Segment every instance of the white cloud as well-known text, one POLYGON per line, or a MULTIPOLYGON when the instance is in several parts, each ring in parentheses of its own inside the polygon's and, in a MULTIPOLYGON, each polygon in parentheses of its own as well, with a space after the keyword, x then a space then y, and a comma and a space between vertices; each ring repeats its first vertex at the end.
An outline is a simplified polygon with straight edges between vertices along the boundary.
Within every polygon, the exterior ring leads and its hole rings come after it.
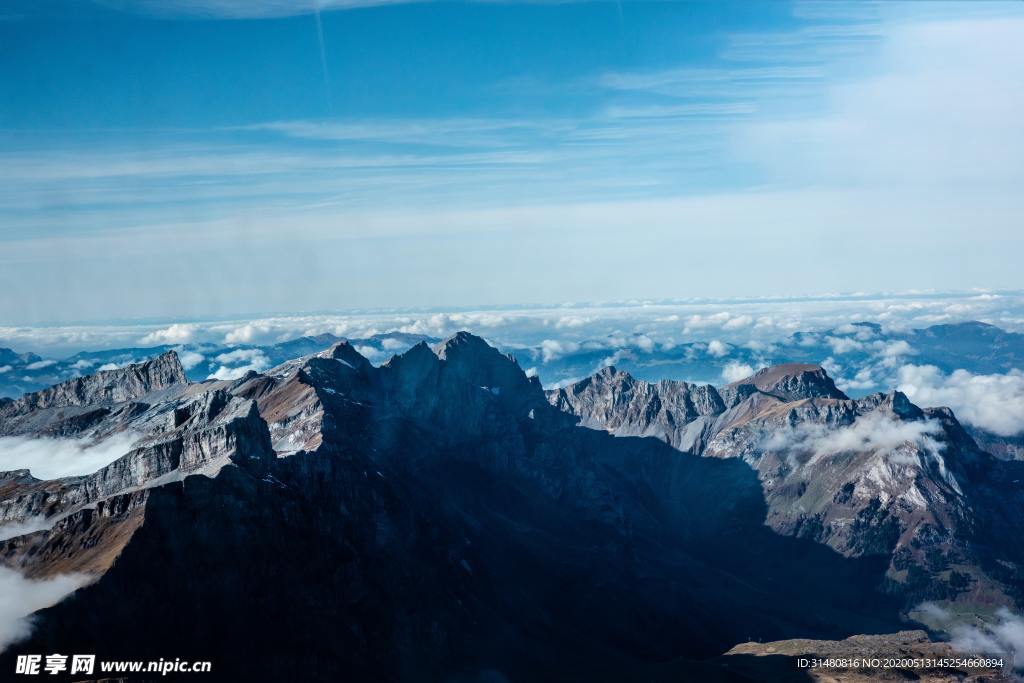
POLYGON ((707 346, 707 354, 717 358, 721 358, 729 354, 729 348, 722 342, 716 339, 709 342, 707 346))
POLYGON ((220 363, 228 364, 240 362, 248 362, 254 364, 267 364, 269 361, 261 350, 257 349, 237 349, 232 351, 222 353, 216 356, 214 360, 220 363))
MULTIPOLYGON (((707 300, 581 304, 567 306, 509 306, 494 310, 433 312, 411 310, 301 314, 246 320, 197 322, 196 342, 222 343, 226 336, 274 343, 304 335, 328 332, 356 339, 391 331, 416 332, 442 338, 458 330, 482 331, 486 323, 487 338, 507 349, 528 347, 540 349, 546 339, 550 356, 564 357, 575 344, 578 351, 632 346, 641 352, 649 339, 662 351, 680 345, 680 321, 700 320, 687 341, 717 341, 757 352, 757 358, 743 357, 744 362, 783 361, 788 336, 798 330, 804 332, 808 348, 826 344, 826 332, 853 320, 883 320, 886 326, 904 329, 926 326, 953 302, 975 300, 976 292, 938 296, 898 294, 850 297, 839 295, 788 298, 715 300, 709 315, 707 300), (772 322, 734 330, 723 329, 727 320, 744 316, 772 322), (573 317, 573 325, 559 325, 560 318, 573 317), (735 314, 719 310, 727 305, 735 314), (552 343, 562 344, 561 352, 552 343)), ((116 325, 78 325, 59 327, 0 327, 0 346, 20 347, 56 355, 89 349, 119 348, 137 341, 148 329, 130 324, 116 325)), ((861 339, 865 353, 872 353, 871 369, 861 378, 835 377, 840 386, 870 390, 894 386, 897 367, 910 359, 896 352, 913 350, 901 345, 885 351, 882 339, 861 339)), ((1024 296, 1008 292, 997 299, 976 302, 970 312, 951 321, 978 319, 997 324, 1005 330, 1024 332, 1024 296)), ((849 374, 859 369, 848 363, 841 363, 849 374)), ((848 326, 856 338, 859 328, 848 326)))
POLYGON ((943 623, 949 620, 951 615, 950 611, 937 604, 930 602, 923 602, 914 609, 918 610, 935 622, 943 623))
POLYGON ((7 567, 0 566, 0 652, 29 635, 32 627, 30 615, 39 610, 55 604, 88 581, 88 577, 80 575, 62 575, 38 581, 25 578, 22 574, 7 567))
POLYGON ((1019 671, 1024 670, 1024 618, 1011 612, 1006 607, 1000 607, 996 612, 993 619, 986 620, 979 625, 971 623, 957 623, 957 617, 955 613, 937 604, 926 602, 917 606, 914 611, 918 611, 925 617, 928 624, 947 631, 950 637, 950 644, 957 651, 968 656, 978 656, 1001 657, 1009 660, 1007 669, 1019 671))
POLYGON ((718 327, 722 327, 732 317, 729 312, 723 311, 715 314, 694 314, 688 317, 683 330, 684 334, 687 334, 697 330, 718 327))
POLYGON ((139 343, 146 345, 177 344, 181 344, 189 342, 193 340, 198 330, 197 324, 187 324, 175 323, 166 328, 153 331, 140 338, 139 343))
POLYGON ((240 378, 251 372, 261 372, 269 368, 271 362, 260 349, 238 349, 217 355, 214 360, 222 365, 209 375, 207 379, 232 380, 240 378), (240 362, 244 365, 233 365, 240 362))
POLYGON ((119 369, 121 367, 119 364, 112 362, 101 365, 97 369, 97 371, 107 371, 119 369))
POLYGON ((540 345, 543 362, 550 362, 562 357, 566 354, 576 352, 579 348, 579 344, 572 342, 562 341, 550 339, 543 339, 540 345))
POLYGON ((890 366, 898 361, 903 356, 916 354, 916 351, 904 340, 897 341, 882 345, 879 353, 883 363, 890 366))
POLYGON ((791 453, 803 453, 810 456, 808 463, 816 462, 822 458, 843 453, 870 453, 878 456, 887 455, 908 465, 907 457, 913 455, 902 452, 904 446, 916 447, 938 459, 943 445, 934 438, 942 432, 941 425, 934 421, 905 421, 893 419, 879 413, 869 413, 847 426, 832 428, 817 423, 801 423, 789 429, 777 430, 767 437, 762 446, 767 450, 787 451, 791 453))
POLYGON ((138 438, 135 434, 121 433, 96 444, 84 439, 30 438, 20 436, 0 437, 0 471, 29 469, 33 476, 42 479, 49 479, 90 474, 126 454, 138 438))
POLYGON ((1020 136, 1019 113, 1024 106, 1024 87, 1016 67, 1024 58, 1024 46, 1019 39, 1024 23, 1018 10, 999 18, 922 21, 889 21, 883 26, 879 53, 874 57, 881 68, 863 77, 834 82, 827 90, 826 106, 816 115, 750 125, 738 141, 741 153, 752 153, 783 177, 849 184, 874 183, 917 190, 923 187, 957 187, 960 192, 982 194, 987 186, 1019 185, 1024 178, 1019 160, 1024 151, 1024 137, 1020 136))
POLYGON ((830 347, 834 354, 843 354, 863 349, 864 344, 856 339, 845 337, 826 336, 825 341, 830 347))
POLYGON ((189 370, 195 367, 200 363, 204 361, 205 357, 201 354, 193 351, 185 350, 178 350, 177 354, 184 370, 189 370))
POLYGON ((72 368, 76 370, 84 370, 92 367, 95 365, 95 361, 87 359, 80 359, 73 364, 72 368))
POLYGON ((913 365, 907 364, 898 369, 898 388, 917 404, 932 407, 943 406, 951 408, 960 420, 1002 436, 1011 436, 1024 432, 1024 372, 1015 369, 1005 374, 980 375, 960 369, 948 375, 933 365, 913 365))
POLYGON ((269 325, 261 324, 254 324, 250 323, 238 327, 226 333, 223 340, 226 344, 252 343, 260 339, 265 337, 270 333, 271 329, 269 325))
POLYGON ((260 371, 248 366, 243 366, 231 368, 224 366, 220 366, 212 373, 208 375, 207 379, 224 380, 234 380, 245 376, 251 370, 258 372, 260 371))
POLYGON ((655 349, 655 342, 648 335, 640 335, 632 339, 632 343, 643 352, 650 353, 655 349))
POLYGON ((388 353, 380 350, 372 346, 366 345, 359 345, 354 348, 358 353, 371 362, 383 360, 385 358, 389 355, 388 353))
POLYGON ((8 372, 13 369, 11 365, 3 365, 5 366, 0 366, 0 374, 3 374, 8 372))
POLYGON ((46 368, 54 365, 58 362, 55 360, 41 360, 29 364, 25 366, 25 369, 30 370, 37 370, 46 368))
POLYGON ((963 624, 950 627, 951 645, 961 653, 969 655, 992 656, 1008 658, 1010 666, 1015 670, 1024 670, 1024 619, 1003 607, 996 612, 996 620, 981 627, 963 624))
POLYGON ((754 374, 755 370, 751 365, 734 362, 730 362, 723 369, 721 375, 723 380, 727 383, 732 383, 747 378, 754 374))
POLYGON ((727 330, 738 330, 752 325, 754 321, 752 317, 748 315, 742 315, 731 318, 722 325, 722 329, 727 330))

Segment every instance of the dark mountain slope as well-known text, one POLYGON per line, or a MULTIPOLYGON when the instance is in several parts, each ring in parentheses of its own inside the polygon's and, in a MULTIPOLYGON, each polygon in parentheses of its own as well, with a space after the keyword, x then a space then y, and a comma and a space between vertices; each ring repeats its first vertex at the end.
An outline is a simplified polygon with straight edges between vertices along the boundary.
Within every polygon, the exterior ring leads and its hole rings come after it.
MULTIPOLYGON (((148 408, 124 429, 150 430, 146 443, 180 442, 191 463, 210 451, 181 430, 220 437, 216 460, 195 476, 171 460, 140 490, 115 489, 99 503, 122 519, 110 564, 93 569, 94 582, 38 616, 35 634, 16 651, 86 651, 118 658, 209 657, 226 680, 287 680, 300 670, 305 680, 552 680, 677 680, 691 668, 685 658, 713 656, 749 638, 826 637, 895 630, 895 606, 875 590, 884 562, 844 557, 813 541, 778 536, 764 525, 766 506, 755 472, 740 460, 700 458, 682 453, 655 439, 619 438, 575 426, 510 359, 468 335, 459 335, 434 352, 422 344, 378 369, 363 363, 345 345, 231 382, 188 385, 173 399, 154 394, 133 399, 148 408), (213 415, 183 407, 197 400, 259 410, 261 429, 244 431, 257 439, 237 439, 213 415), (262 455, 278 444, 276 459, 262 455), (169 416, 161 431, 155 416, 169 416)), ((96 515, 0 543, 0 555, 9 565, 32 572, 41 548, 61 545, 74 557, 90 538, 105 544, 96 515)), ((57 501, 48 517, 82 515, 75 502, 57 501)), ((15 510, 27 483, 15 483, 5 494, 15 510)), ((36 566, 36 576, 53 575, 60 565, 36 566)))

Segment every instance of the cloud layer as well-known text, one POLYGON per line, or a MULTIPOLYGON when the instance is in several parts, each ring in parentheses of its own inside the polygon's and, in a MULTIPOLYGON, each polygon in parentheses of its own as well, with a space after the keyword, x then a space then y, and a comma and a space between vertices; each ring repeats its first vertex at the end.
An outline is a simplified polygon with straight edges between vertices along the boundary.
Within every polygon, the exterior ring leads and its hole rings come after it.
POLYGON ((761 349, 770 355, 770 345, 798 331, 805 333, 805 344, 831 344, 835 361, 841 364, 845 355, 858 351, 877 353, 879 360, 911 355, 914 350, 877 340, 872 329, 854 327, 852 323, 870 321, 894 331, 972 320, 986 321, 1009 331, 1024 332, 1024 292, 920 292, 745 298, 642 299, 614 302, 571 302, 555 305, 354 310, 328 313, 226 318, 186 323, 172 322, 156 325, 129 323, 26 326, 0 325, 0 346, 40 352, 70 353, 82 350, 181 343, 185 335, 191 343, 236 344, 269 344, 323 332, 358 339, 389 331, 444 337, 463 329, 474 330, 506 346, 539 345, 546 339, 555 344, 578 344, 600 338, 631 344, 677 344, 684 341, 712 341, 761 349), (832 330, 829 335, 809 336, 832 330), (842 331, 848 338, 836 337, 842 331))
POLYGON ((49 479, 90 474, 126 454, 137 439, 134 434, 119 434, 95 444, 87 440, 77 439, 33 438, 17 436, 11 437, 0 437, 0 471, 29 469, 33 476, 42 479, 49 479))

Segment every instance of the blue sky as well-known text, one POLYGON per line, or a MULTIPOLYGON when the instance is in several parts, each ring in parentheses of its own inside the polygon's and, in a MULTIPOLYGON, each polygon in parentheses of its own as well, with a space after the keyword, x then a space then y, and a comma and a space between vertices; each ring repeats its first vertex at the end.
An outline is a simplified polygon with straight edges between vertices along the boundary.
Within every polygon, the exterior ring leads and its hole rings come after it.
POLYGON ((282 0, 131 0, 15 2, 0 8, 0 307, 0 322, 11 324, 133 317, 178 317, 397 306, 448 306, 664 297, 792 295, 819 292, 986 288, 1018 290, 1024 203, 1024 86, 1018 74, 1024 59, 1024 4, 1017 2, 794 3, 786 2, 321 2, 317 13, 282 0))

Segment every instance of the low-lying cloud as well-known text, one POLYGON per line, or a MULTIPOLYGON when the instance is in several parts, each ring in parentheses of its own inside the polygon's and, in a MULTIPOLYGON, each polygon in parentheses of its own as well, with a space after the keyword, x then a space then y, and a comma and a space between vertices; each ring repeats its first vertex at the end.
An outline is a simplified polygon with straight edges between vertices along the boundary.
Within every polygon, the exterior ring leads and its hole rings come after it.
POLYGON ((718 358, 721 358, 728 355, 729 351, 728 347, 724 343, 716 339, 709 342, 707 346, 707 351, 708 355, 718 358))
POLYGON ((230 380, 241 378, 251 371, 256 372, 262 372, 270 366, 270 361, 260 349, 237 349, 232 351, 220 354, 213 359, 222 364, 219 368, 209 375, 209 379, 230 380))
POLYGON ((727 383, 735 382, 751 376, 755 373, 755 369, 750 365, 737 362, 729 362, 722 371, 722 379, 727 383))
POLYGON ((186 370, 190 370, 206 359, 202 354, 192 351, 180 349, 176 351, 182 366, 186 370))
POLYGON ((937 625, 949 634, 951 647, 968 656, 987 656, 1002 657, 1010 660, 1006 663, 1016 671, 1024 671, 1024 618, 1003 607, 996 611, 994 620, 979 625, 962 623, 956 623, 956 616, 944 607, 926 601, 916 608, 937 625))
POLYGON ((918 460, 910 454, 902 452, 902 448, 908 445, 920 448, 931 454, 938 455, 943 445, 934 438, 942 431, 941 425, 931 420, 913 422, 896 420, 881 414, 870 413, 847 426, 832 428, 820 424, 802 423, 789 429, 775 431, 763 442, 762 447, 767 450, 787 451, 793 456, 801 453, 810 456, 808 462, 815 462, 827 456, 845 453, 871 453, 877 456, 886 455, 902 464, 913 464, 918 460))
POLYGON ((976 655, 1002 656, 1009 659, 1013 669, 1019 671, 1024 670, 1024 618, 1011 612, 1004 607, 996 612, 996 622, 981 627, 966 625, 952 627, 950 631, 952 646, 965 654, 976 655))
POLYGON ((0 652, 29 636, 32 628, 31 615, 37 611, 55 604, 87 582, 89 578, 82 575, 62 575, 43 580, 30 580, 15 570, 0 566, 0 652))
POLYGON ((195 324, 176 323, 165 328, 152 331, 141 338, 139 342, 144 345, 177 344, 186 343, 192 341, 195 337, 199 327, 195 324))
POLYGON ((1015 369, 1005 374, 974 374, 966 370, 957 370, 947 375, 934 365, 903 365, 898 372, 899 389, 917 404, 930 407, 943 406, 951 408, 960 419, 970 424, 1001 436, 1009 436, 1024 433, 1024 372, 1015 369))
POLYGON ((52 479, 90 474, 126 454, 137 439, 137 434, 122 433, 95 444, 85 439, 31 438, 18 436, 12 437, 0 437, 0 471, 27 469, 38 479, 52 479))
POLYGON ((26 520, 17 522, 10 522, 0 525, 0 541, 4 541, 24 535, 51 528, 52 523, 43 516, 36 516, 26 520))

